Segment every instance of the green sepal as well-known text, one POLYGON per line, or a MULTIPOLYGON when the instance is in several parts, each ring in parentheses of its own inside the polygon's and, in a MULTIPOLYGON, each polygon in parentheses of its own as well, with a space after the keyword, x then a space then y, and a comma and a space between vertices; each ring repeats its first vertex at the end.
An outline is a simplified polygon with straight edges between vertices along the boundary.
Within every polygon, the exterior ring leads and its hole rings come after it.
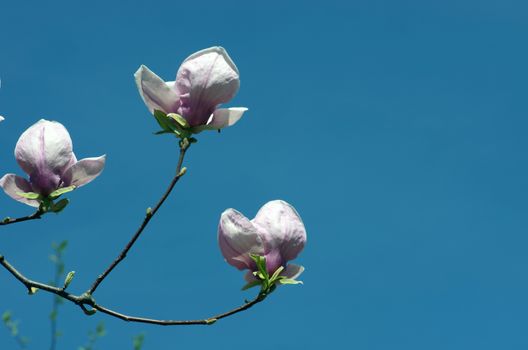
POLYGON ((167 133, 174 134, 178 137, 183 139, 191 136, 192 132, 190 126, 186 120, 181 116, 177 114, 173 113, 166 114, 159 110, 154 110, 154 116, 162 130, 155 132, 156 135, 165 134, 167 133))
POLYGON ((282 278, 277 281, 281 284, 304 284, 302 283, 304 282, 293 279, 286 278, 282 278))
POLYGON ((41 195, 37 193, 31 192, 17 192, 17 196, 18 195, 27 199, 33 200, 37 200, 41 198, 41 195))
POLYGON ((267 280, 269 277, 266 267, 266 258, 263 256, 252 254, 250 254, 250 256, 255 262, 257 266, 259 274, 255 275, 264 280, 267 280))
POLYGON ((48 197, 52 199, 55 199, 64 194, 72 191, 77 187, 73 185, 71 186, 60 188, 52 192, 48 197))
POLYGON ((170 113, 166 115, 169 118, 175 121, 180 127, 184 129, 188 129, 190 127, 186 119, 181 116, 181 115, 174 113, 170 113))
POLYGON ((282 267, 281 265, 273 274, 270 279, 270 283, 272 283, 276 281, 276 280, 280 278, 280 274, 284 269, 283 265, 282 267))
POLYGON ((65 209, 65 207, 69 204, 69 200, 65 198, 63 199, 62 199, 56 203, 51 202, 50 208, 52 212, 57 213, 58 213, 65 209))

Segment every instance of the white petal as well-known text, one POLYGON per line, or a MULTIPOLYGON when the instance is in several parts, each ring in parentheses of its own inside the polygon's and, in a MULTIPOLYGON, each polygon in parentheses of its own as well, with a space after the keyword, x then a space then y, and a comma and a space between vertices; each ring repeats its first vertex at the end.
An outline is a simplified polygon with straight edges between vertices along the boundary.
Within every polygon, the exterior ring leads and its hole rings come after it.
POLYGON ((22 203, 35 207, 39 207, 39 202, 35 200, 31 200, 23 197, 19 195, 19 193, 32 192, 32 187, 30 183, 25 179, 14 174, 5 174, 0 180, 0 187, 2 187, 5 193, 14 199, 22 203))
POLYGON ((260 209, 256 216, 252 221, 255 225, 262 228, 267 234, 262 237, 267 249, 279 248, 281 253, 282 258, 286 261, 293 260, 300 252, 303 249, 306 242, 306 231, 302 220, 297 212, 291 205, 284 201, 280 200, 275 200, 267 203, 260 209))
POLYGON ((15 148, 15 156, 18 163, 27 174, 44 173, 49 171, 55 174, 62 174, 70 162, 72 157, 72 142, 69 133, 63 125, 57 122, 42 119, 36 123, 25 131, 20 137, 15 148))
POLYGON ((285 276, 291 279, 297 279, 304 271, 304 267, 299 265, 293 264, 288 264, 286 268, 280 275, 285 276))
POLYGON ((72 186, 80 187, 90 182, 100 175, 104 168, 106 157, 104 154, 103 156, 83 159, 77 162, 68 169, 65 173, 62 178, 64 182, 64 186, 72 186))
POLYGON ((196 126, 203 125, 217 106, 230 100, 234 97, 240 86, 239 73, 237 68, 225 50, 220 47, 212 47, 198 52, 190 56, 183 62, 178 71, 176 79, 176 87, 182 99, 182 113, 191 126, 196 126))
POLYGON ((233 107, 231 108, 225 108, 217 109, 210 117, 206 125, 194 127, 192 132, 200 132, 204 130, 218 130, 230 126, 234 125, 243 115, 248 109, 244 107, 233 107))
POLYGON ((141 65, 134 75, 138 90, 143 100, 152 114, 156 109, 167 113, 176 112, 179 105, 179 97, 175 87, 175 82, 164 82, 161 78, 151 71, 148 67, 141 65))
POLYGON ((219 245, 223 255, 228 263, 240 269, 249 268, 252 263, 249 253, 263 255, 263 248, 262 241, 256 229, 246 217, 234 209, 229 209, 222 213, 218 229, 218 235, 219 245))

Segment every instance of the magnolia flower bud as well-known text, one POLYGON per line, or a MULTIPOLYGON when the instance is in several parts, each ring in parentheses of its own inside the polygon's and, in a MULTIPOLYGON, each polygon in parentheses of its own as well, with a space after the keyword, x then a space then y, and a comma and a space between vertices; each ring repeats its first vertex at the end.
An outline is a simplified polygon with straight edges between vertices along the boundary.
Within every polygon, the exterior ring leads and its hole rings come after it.
POLYGON ((183 118, 190 127, 190 131, 195 133, 208 129, 220 129, 235 124, 247 109, 242 107, 232 108, 217 108, 220 104, 229 102, 236 94, 240 86, 239 73, 238 69, 223 47, 212 47, 192 54, 182 64, 177 73, 175 81, 165 82, 148 68, 142 65, 135 74, 135 78, 139 93, 152 114, 156 111, 162 111, 165 115, 173 113, 183 118))
POLYGON ((62 124, 42 119, 24 132, 20 137, 15 148, 15 157, 20 166, 29 176, 29 181, 22 177, 12 174, 6 174, 0 180, 0 186, 9 196, 18 201, 31 206, 39 207, 42 198, 53 197, 82 186, 92 181, 102 172, 105 162, 105 156, 93 158, 87 158, 77 161, 72 148, 72 143, 69 133, 62 124))
POLYGON ((222 253, 227 262, 240 270, 249 269, 245 279, 249 282, 255 281, 254 272, 258 272, 258 268, 253 257, 260 256, 265 258, 267 274, 271 276, 279 270, 280 275, 292 279, 297 278, 305 269, 301 266, 287 263, 295 259, 302 250, 306 242, 306 231, 303 223, 299 215, 291 205, 281 200, 276 200, 267 203, 259 211, 254 219, 250 220, 234 209, 227 209, 221 216, 218 231, 218 241, 222 253))

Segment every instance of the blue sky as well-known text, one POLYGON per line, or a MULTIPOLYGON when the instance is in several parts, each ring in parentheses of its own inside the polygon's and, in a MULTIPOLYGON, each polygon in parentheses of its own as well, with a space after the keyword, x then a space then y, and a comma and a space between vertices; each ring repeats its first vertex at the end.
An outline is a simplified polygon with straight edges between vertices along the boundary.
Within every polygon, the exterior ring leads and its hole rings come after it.
MULTIPOLYGON (((51 242, 68 239, 67 269, 78 271, 70 291, 80 293, 112 261, 139 224, 146 207, 153 205, 172 176, 177 160, 177 143, 170 137, 153 137, 156 125, 138 94, 132 76, 141 63, 171 81, 181 61, 193 52, 214 45, 225 46, 241 72, 241 91, 228 106, 246 106, 250 110, 237 125, 220 133, 202 133, 186 159, 187 174, 131 253, 96 293, 97 302, 126 313, 161 318, 200 318, 235 307, 254 292, 241 292, 242 274, 224 262, 216 244, 216 228, 221 211, 231 206, 252 217, 265 201, 281 198, 295 205, 308 229, 308 245, 296 262, 305 266, 304 285, 282 287, 260 306, 209 327, 166 328, 127 323, 101 315, 85 317, 75 305, 61 306, 59 327, 64 333, 58 349, 76 349, 101 319, 109 332, 98 344, 98 349, 131 349, 132 336, 145 332, 145 349, 274 347, 320 349, 324 346, 354 349, 525 349, 528 345, 528 262, 526 129, 528 5, 521 1, 327 1, 322 2, 176 1, 104 1, 4 2, 0 5, 0 114, 8 118, 0 126, 0 173, 21 172, 11 153, 21 132, 42 117, 60 121, 70 130, 78 157, 108 155, 105 173, 94 182, 70 195, 71 205, 60 215, 2 228, 0 252, 31 278, 47 282, 52 277, 51 242)), ((30 349, 48 348, 51 297, 43 292, 29 298, 21 285, 5 272, 0 272, 0 310, 11 310, 21 321, 21 332, 31 338, 30 349)), ((18 216, 30 213, 32 209, 1 195, 0 216, 18 216)), ((0 331, 0 348, 15 349, 16 345, 3 327, 0 331)))

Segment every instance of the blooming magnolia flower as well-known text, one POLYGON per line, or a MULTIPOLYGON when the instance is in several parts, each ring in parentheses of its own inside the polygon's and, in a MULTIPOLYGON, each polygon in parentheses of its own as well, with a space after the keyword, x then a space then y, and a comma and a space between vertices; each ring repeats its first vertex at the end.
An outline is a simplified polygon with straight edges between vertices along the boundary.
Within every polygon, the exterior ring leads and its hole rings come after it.
POLYGON ((6 174, 0 180, 0 185, 7 195, 18 201, 31 206, 39 207, 41 198, 31 199, 22 195, 31 192, 38 194, 42 197, 46 197, 56 190, 72 186, 79 187, 91 182, 102 172, 105 162, 105 156, 93 158, 87 158, 77 161, 72 149, 72 141, 68 132, 64 126, 57 122, 42 119, 26 130, 20 137, 15 148, 15 157, 20 166, 29 176, 29 181, 22 177, 12 174, 6 174))
POLYGON ((247 219, 244 215, 233 209, 227 209, 221 216, 218 231, 219 246, 223 255, 227 262, 240 270, 249 269, 245 277, 248 282, 254 281, 253 272, 258 270, 256 264, 250 255, 258 255, 266 257, 266 269, 270 276, 281 266, 285 268, 280 274, 291 279, 297 278, 305 269, 301 266, 287 263, 295 258, 302 250, 306 242, 306 231, 303 223, 299 215, 291 205, 281 200, 275 200, 267 203, 259 210, 255 218, 251 220, 247 219))
POLYGON ((223 47, 212 47, 195 53, 184 60, 177 73, 175 81, 165 82, 143 64, 134 75, 139 92, 150 112, 153 113, 158 110, 166 114, 173 113, 180 115, 186 120, 193 132, 199 132, 206 129, 221 129, 234 124, 240 119, 247 108, 238 107, 234 108, 218 108, 220 104, 229 102, 236 94, 240 86, 239 71, 223 47))

